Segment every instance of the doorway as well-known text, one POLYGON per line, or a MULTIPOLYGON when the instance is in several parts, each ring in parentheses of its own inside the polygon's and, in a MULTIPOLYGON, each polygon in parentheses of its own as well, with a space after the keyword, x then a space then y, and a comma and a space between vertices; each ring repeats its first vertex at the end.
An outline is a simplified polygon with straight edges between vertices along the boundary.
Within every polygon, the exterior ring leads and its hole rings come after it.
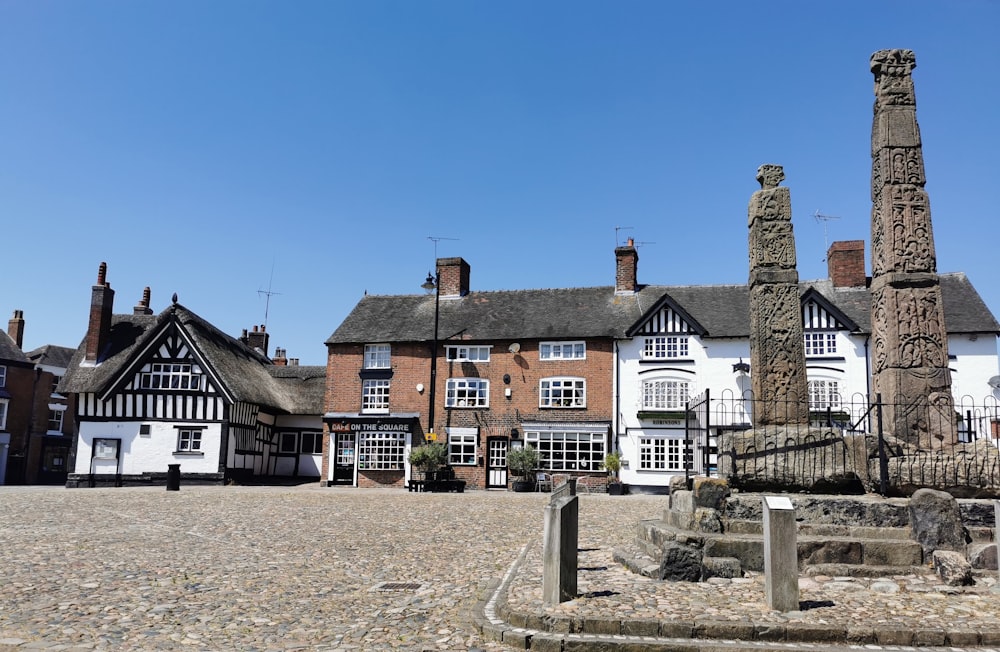
POLYGON ((486 488, 490 489, 500 488, 507 489, 507 456, 509 441, 505 438, 487 438, 487 479, 486 488))
POLYGON ((352 433, 336 433, 335 438, 334 454, 333 458, 334 468, 333 484, 338 485, 354 485, 354 479, 356 440, 356 435, 352 433))

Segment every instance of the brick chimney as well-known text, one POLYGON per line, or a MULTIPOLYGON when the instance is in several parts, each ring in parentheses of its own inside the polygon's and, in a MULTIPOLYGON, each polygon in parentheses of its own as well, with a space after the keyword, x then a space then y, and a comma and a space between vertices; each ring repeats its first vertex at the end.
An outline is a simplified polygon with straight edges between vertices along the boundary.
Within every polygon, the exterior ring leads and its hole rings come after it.
POLYGON ((470 265, 460 257, 437 259, 437 269, 440 283, 439 292, 441 297, 455 297, 464 296, 469 293, 470 275, 470 265))
POLYGON ((630 237, 625 246, 616 247, 615 251, 616 263, 616 275, 615 294, 631 294, 636 292, 637 288, 637 275, 638 253, 634 245, 634 240, 630 237))
POLYGON ((246 344, 252 348, 261 350, 267 356, 269 335, 267 334, 265 325, 254 325, 251 332, 247 333, 244 340, 246 344))
POLYGON ((25 323, 22 310, 14 310, 13 317, 9 320, 8 329, 8 334, 15 344, 20 350, 23 346, 23 341, 24 327, 25 323))
POLYGON ((289 361, 286 357, 286 350, 280 347, 276 347, 274 356, 272 359, 272 363, 276 366, 287 366, 289 361))
POLYGON ((144 289, 142 297, 138 304, 133 309, 133 315, 152 315, 153 311, 150 307, 150 302, 151 294, 150 289, 147 285, 144 289))
POLYGON ((853 240, 851 241, 840 241, 832 243, 827 253, 828 273, 834 287, 865 287, 867 283, 865 264, 865 244, 863 240, 853 240))
POLYGON ((85 361, 95 363, 99 362, 109 342, 113 308, 114 292, 106 280, 107 266, 106 262, 102 262, 99 267, 97 282, 92 288, 92 299, 87 334, 85 340, 85 361))

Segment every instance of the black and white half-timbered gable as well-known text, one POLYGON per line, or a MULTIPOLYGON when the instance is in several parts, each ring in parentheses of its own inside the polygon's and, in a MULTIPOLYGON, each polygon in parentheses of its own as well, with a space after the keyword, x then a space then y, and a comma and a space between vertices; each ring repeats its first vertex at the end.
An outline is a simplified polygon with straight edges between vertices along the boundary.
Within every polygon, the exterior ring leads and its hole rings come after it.
POLYGON ((148 291, 131 314, 112 314, 113 292, 105 281, 106 268, 103 264, 93 294, 87 335, 73 358, 58 389, 77 396, 77 428, 74 460, 67 486, 145 484, 165 478, 171 465, 179 465, 181 477, 188 482, 220 483, 259 477, 286 476, 318 479, 321 453, 315 442, 319 438, 325 367, 281 367, 266 356, 266 338, 262 349, 247 338, 231 338, 176 301, 158 315, 151 314, 148 291))

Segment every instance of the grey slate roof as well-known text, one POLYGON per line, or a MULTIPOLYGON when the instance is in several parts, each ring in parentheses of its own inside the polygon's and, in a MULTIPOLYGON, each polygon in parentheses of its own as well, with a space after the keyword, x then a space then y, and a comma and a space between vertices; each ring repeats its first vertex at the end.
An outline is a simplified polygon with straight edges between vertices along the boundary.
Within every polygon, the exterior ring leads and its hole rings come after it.
POLYGON ((7 364, 16 364, 21 366, 30 364, 27 357, 5 331, 0 330, 0 362, 7 364))
POLYGON ((75 352, 72 348, 54 345, 44 345, 27 353, 27 358, 36 364, 48 365, 54 367, 67 368, 75 352))
MULTIPOLYGON (((66 393, 105 393, 123 380, 123 374, 135 363, 138 355, 156 340, 173 320, 188 335, 207 366, 216 373, 220 381, 236 401, 255 403, 278 412, 301 414, 321 414, 323 400, 315 401, 312 388, 302 397, 298 391, 308 384, 293 377, 287 380, 277 380, 270 371, 273 366, 267 357, 221 331, 181 304, 175 304, 156 316, 123 314, 113 316, 109 349, 96 366, 83 365, 85 347, 83 343, 76 351, 59 386, 59 391, 66 393), (309 407, 308 411, 297 411, 304 407, 309 407)), ((309 371, 312 367, 297 367, 309 371)))
MULTIPOLYGON (((630 329, 643 321, 665 295, 706 329, 705 338, 749 338, 749 287, 745 285, 661 286, 648 284, 632 295, 616 295, 613 286, 585 288, 472 292, 460 298, 440 298, 440 340, 490 341, 494 340, 580 338, 623 338, 630 329)), ((434 295, 371 296, 363 298, 327 340, 326 344, 426 341, 432 339, 434 319, 434 295)), ((1000 333, 1000 326, 964 273, 940 274, 946 326, 951 333, 1000 333)), ((870 294, 867 288, 834 288, 829 280, 800 281, 800 294, 812 287, 858 325, 862 333, 870 332, 870 294)))

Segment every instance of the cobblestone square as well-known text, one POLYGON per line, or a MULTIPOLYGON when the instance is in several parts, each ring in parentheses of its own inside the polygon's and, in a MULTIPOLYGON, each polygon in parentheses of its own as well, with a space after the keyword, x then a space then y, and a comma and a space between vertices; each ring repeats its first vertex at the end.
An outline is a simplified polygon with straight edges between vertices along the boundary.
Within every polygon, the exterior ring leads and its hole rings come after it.
MULTIPOLYGON (((507 650, 503 645, 479 638, 471 624, 471 610, 490 582, 503 576, 526 543, 540 541, 545 495, 479 491, 462 494, 416 494, 399 491, 303 487, 185 487, 174 493, 163 488, 83 489, 0 487, 0 648, 30 649, 69 645, 61 649, 360 650, 507 650)), ((588 505, 610 508, 607 512, 582 511, 586 530, 599 524, 612 538, 630 539, 637 519, 653 516, 665 498, 585 496, 588 505)))

